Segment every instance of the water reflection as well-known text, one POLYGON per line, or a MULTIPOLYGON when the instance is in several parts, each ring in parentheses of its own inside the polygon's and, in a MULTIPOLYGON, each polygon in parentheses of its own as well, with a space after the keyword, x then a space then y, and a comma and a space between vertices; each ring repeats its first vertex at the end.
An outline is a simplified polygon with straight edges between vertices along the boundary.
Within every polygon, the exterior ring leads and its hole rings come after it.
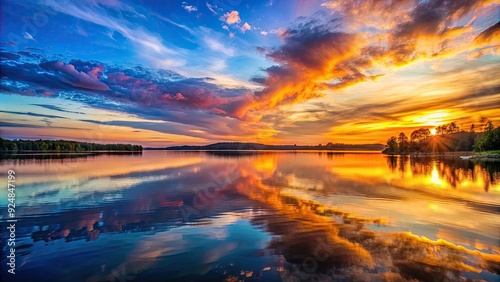
POLYGON ((487 193, 492 186, 496 186, 500 180, 500 171, 499 173, 500 162, 490 161, 479 161, 463 160, 455 158, 444 158, 440 159, 428 158, 419 158, 404 156, 387 156, 387 162, 388 166, 393 173, 398 169, 403 176, 408 169, 412 172, 407 177, 414 179, 421 176, 427 177, 429 183, 438 187, 455 189, 471 185, 481 184, 487 193))
POLYGON ((397 168, 398 158, 399 157, 395 156, 389 155, 391 156, 387 156, 387 161, 388 167, 392 170, 390 171, 395 172, 397 168))
POLYGON ((143 152, 83 152, 81 153, 30 153, 8 154, 2 153, 0 156, 2 160, 13 160, 14 162, 18 162, 27 163, 22 160, 46 160, 46 161, 62 159, 68 160, 69 159, 80 159, 97 157, 105 155, 118 156, 128 156, 126 157, 135 156, 141 156, 143 152))
POLYGON ((236 185, 236 189, 250 198, 271 205, 278 213, 271 215, 262 215, 254 218, 254 223, 265 227, 267 231, 279 236, 270 243, 269 247, 275 249, 289 262, 294 263, 288 274, 301 279, 309 279, 318 275, 324 279, 358 280, 363 279, 374 280, 381 277, 381 273, 371 273, 370 269, 393 269, 383 275, 389 275, 394 279, 417 279, 427 281, 439 281, 458 280, 462 272, 480 273, 484 270, 499 273, 497 265, 500 261, 500 256, 471 251, 443 240, 433 241, 405 232, 376 232, 366 228, 367 220, 351 217, 352 220, 335 221, 327 215, 333 214, 325 206, 314 202, 295 199, 282 195, 279 190, 264 186, 259 180, 250 177, 243 179, 236 185), (342 272, 332 271, 346 268, 350 271, 342 272))
MULTIPOLYGON (((428 281, 448 281, 468 278, 492 280, 498 279, 500 258, 498 244, 500 194, 497 164, 449 160, 388 157, 380 154, 317 152, 170 152, 155 151, 136 156, 107 155, 79 158, 33 161, 2 159, 0 168, 14 168, 19 177, 18 204, 19 274, 15 277, 21 280, 36 276, 41 281, 91 281, 118 280, 113 274, 124 272, 128 281, 172 280, 183 281, 212 281, 256 279, 271 281, 298 279, 347 280, 389 280, 416 279, 428 281)), ((4 233, 1 250, 6 250, 4 233)))

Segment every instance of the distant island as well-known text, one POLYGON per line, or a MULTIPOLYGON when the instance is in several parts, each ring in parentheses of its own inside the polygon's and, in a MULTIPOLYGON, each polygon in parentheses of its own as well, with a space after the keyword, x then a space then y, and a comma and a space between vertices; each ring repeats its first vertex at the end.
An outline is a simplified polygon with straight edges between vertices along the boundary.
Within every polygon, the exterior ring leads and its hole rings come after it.
POLYGON ((201 151, 206 150, 230 151, 245 150, 355 150, 378 151, 384 149, 384 144, 355 144, 329 143, 325 145, 320 144, 316 146, 298 145, 268 145, 257 143, 233 142, 221 142, 212 144, 200 146, 191 146, 187 145, 179 146, 174 146, 162 148, 145 148, 145 150, 197 150, 201 151))
POLYGON ((15 140, 11 140, 0 138, 0 152, 3 153, 30 152, 82 152, 105 151, 128 151, 135 152, 142 151, 142 146, 129 144, 102 144, 63 140, 23 140, 19 139, 15 140))
POLYGON ((500 127, 495 128, 492 122, 486 119, 482 119, 482 132, 475 132, 476 127, 473 123, 468 131, 459 128, 455 122, 437 127, 433 130, 434 134, 428 129, 422 128, 415 130, 408 137, 403 131, 397 136, 390 137, 387 141, 386 148, 382 151, 384 154, 395 155, 438 153, 465 152, 474 152, 478 154, 483 154, 500 155, 500 127))

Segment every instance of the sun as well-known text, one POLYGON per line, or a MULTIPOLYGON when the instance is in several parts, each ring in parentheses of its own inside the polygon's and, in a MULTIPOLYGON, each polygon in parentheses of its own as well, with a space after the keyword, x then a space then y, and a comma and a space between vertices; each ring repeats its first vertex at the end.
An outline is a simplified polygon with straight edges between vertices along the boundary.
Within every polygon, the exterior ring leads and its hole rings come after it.
POLYGON ((430 129, 431 136, 432 135, 436 135, 436 130, 437 129, 434 128, 430 129))

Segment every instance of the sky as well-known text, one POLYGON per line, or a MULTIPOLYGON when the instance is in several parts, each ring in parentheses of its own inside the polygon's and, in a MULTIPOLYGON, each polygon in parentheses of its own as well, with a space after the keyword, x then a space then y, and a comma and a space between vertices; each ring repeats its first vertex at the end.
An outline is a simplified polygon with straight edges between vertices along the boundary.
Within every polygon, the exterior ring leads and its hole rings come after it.
POLYGON ((99 143, 129 143, 152 147, 186 144, 206 144, 223 141, 255 142, 268 144, 383 143, 392 135, 454 122, 467 131, 474 122, 477 128, 484 116, 500 127, 500 2, 496 0, 384 0, 374 1, 352 0, 228 0, 182 1, 56 0, 22 1, 3 0, 1 4, 0 45, 0 137, 12 139, 65 139, 99 143))

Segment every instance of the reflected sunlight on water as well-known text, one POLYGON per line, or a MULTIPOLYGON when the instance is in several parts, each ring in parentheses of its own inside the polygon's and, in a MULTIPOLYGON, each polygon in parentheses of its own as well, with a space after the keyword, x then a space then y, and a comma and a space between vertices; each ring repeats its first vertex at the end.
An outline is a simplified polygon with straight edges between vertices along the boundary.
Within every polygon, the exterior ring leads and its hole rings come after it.
MULTIPOLYGON (((260 279, 264 281, 276 281, 293 279, 346 280, 366 280, 417 279, 425 281, 452 281, 461 277, 490 280, 498 279, 500 211, 500 163, 474 162, 466 160, 396 157, 366 152, 180 152, 146 151, 138 155, 102 155, 87 157, 44 158, 30 157, 2 159, 0 165, 4 170, 15 169, 18 181, 17 200, 19 252, 19 279, 36 276, 42 281, 98 281, 118 279, 114 274, 122 272, 127 281, 166 280, 221 281, 225 279, 260 279)), ((3 232, 2 251, 7 251, 3 232)))
POLYGON ((432 171, 431 176, 429 179, 429 182, 436 185, 440 186, 444 186, 444 184, 441 180, 439 176, 436 164, 434 164, 433 167, 432 171))

